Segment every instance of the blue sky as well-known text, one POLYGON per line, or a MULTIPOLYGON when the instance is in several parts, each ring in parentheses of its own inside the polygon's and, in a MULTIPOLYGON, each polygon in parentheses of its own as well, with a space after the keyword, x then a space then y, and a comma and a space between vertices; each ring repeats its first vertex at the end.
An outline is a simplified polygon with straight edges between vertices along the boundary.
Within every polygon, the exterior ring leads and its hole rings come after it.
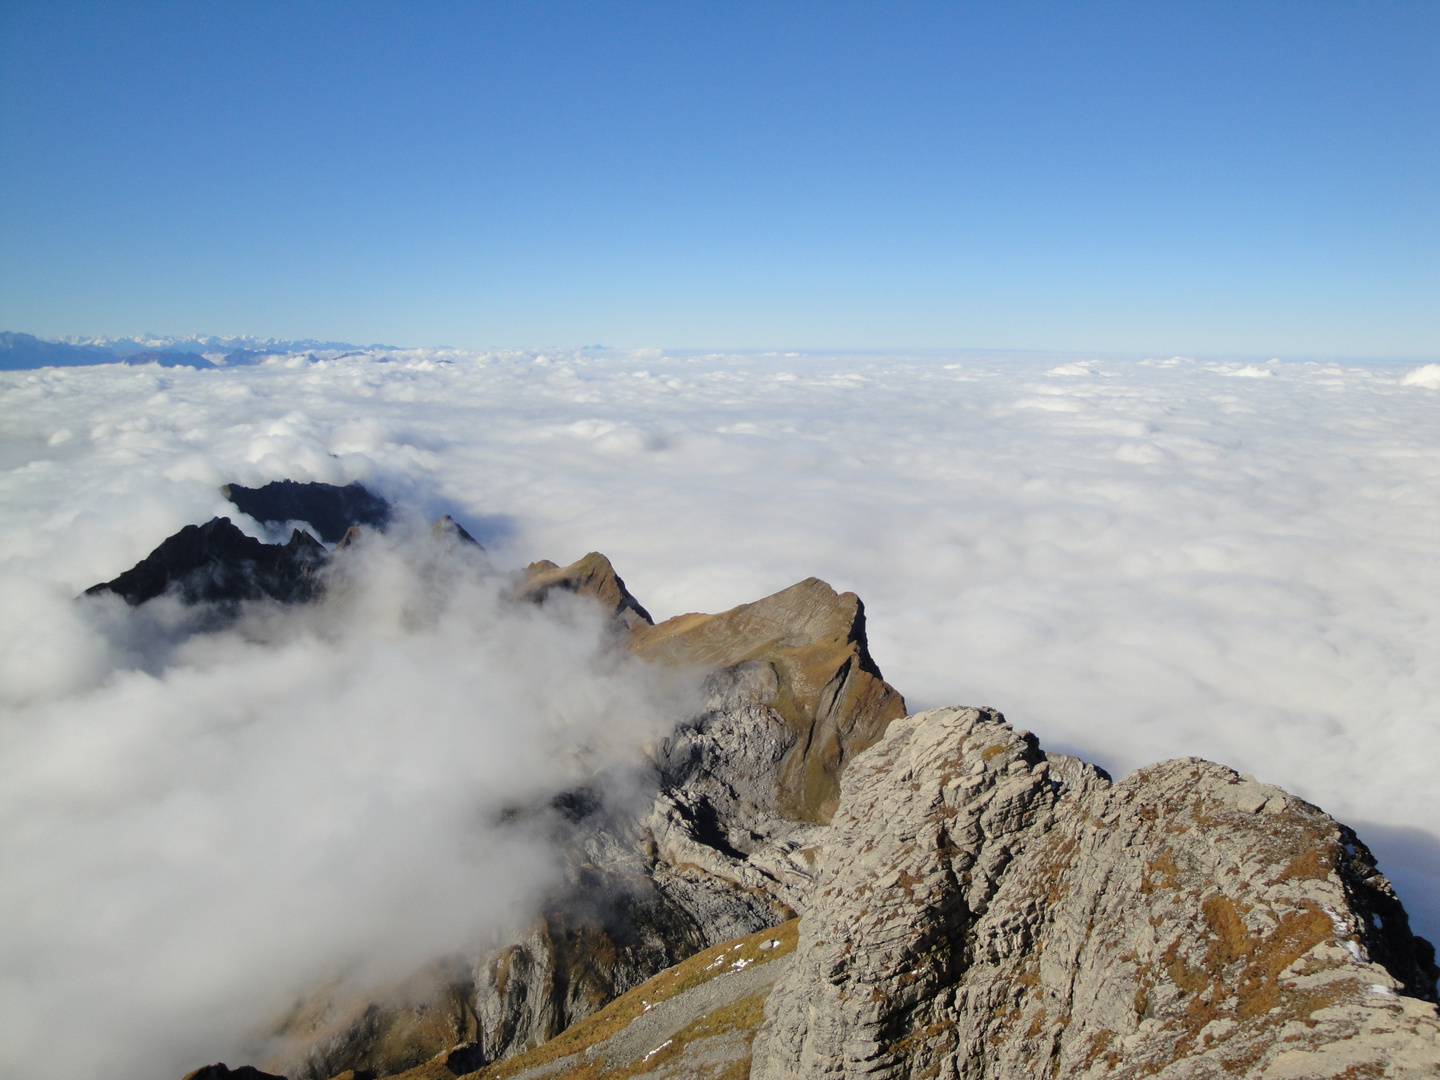
POLYGON ((9 1, 0 8, 0 327, 46 335, 223 332, 421 345, 587 344, 746 348, 991 348, 1436 358, 1440 346, 1440 3, 1412 4, 384 4, 67 4, 9 1))

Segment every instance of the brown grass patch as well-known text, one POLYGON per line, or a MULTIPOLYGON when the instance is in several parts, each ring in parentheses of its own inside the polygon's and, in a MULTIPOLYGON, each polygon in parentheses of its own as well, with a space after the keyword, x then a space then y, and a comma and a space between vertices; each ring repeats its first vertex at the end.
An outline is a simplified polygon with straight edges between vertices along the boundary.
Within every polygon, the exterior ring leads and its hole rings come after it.
MULTIPOLYGON (((490 1065, 468 1075, 476 1080, 502 1080, 522 1071, 587 1049, 613 1036, 644 1012, 646 1004, 653 1005, 683 993, 728 971, 735 960, 746 959, 753 964, 768 962, 793 952, 798 940, 798 918, 779 926, 714 946, 695 955, 656 976, 611 1002, 592 1016, 574 1025, 535 1049, 490 1065), (781 945, 769 950, 760 950, 759 945, 766 940, 778 940, 781 945)), ((566 1080, 584 1080, 590 1073, 564 1073, 566 1080)), ((427 1080, 406 1073, 403 1080, 427 1080)), ((607 1072, 605 1076, 633 1075, 607 1072)), ((650 1061, 658 1065, 658 1055, 650 1061)))
POLYGON ((1327 878, 1334 863, 1334 853, 1315 847, 1291 860, 1281 874, 1266 884, 1273 885, 1296 879, 1307 880, 1327 878))

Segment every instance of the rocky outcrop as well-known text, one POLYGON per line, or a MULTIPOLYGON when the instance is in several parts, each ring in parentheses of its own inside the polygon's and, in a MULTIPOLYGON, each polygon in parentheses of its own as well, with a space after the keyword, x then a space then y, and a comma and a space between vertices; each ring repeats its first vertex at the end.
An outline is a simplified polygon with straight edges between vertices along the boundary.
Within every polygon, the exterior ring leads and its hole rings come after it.
POLYGON ((352 526, 360 525, 383 529, 390 520, 392 511, 388 503, 357 482, 342 487, 323 483, 306 483, 284 480, 269 483, 254 489, 231 483, 221 488, 221 494, 242 512, 263 523, 283 523, 297 521, 308 523, 326 543, 338 543, 352 526))
POLYGON ((758 1080, 822 1077, 1226 1077, 1434 1076, 1440 1073, 1440 1023, 1436 1020, 1433 949, 1412 935, 1392 889, 1357 836, 1313 806, 1212 763, 1191 759, 1159 763, 1112 783, 1100 770, 1044 751, 989 710, 944 709, 901 720, 847 771, 794 964, 770 995, 751 1073, 758 1080))
POLYGON ((606 556, 596 551, 563 568, 548 560, 539 560, 526 567, 516 592, 518 598, 540 603, 550 594, 557 591, 589 596, 605 606, 621 626, 628 630, 650 626, 653 621, 649 614, 630 593, 606 556))
POLYGON ((645 659, 721 672, 735 689, 736 704, 764 709, 782 727, 773 740, 735 729, 722 743, 710 740, 710 757, 726 757, 754 742, 774 743, 784 751, 778 762, 760 771, 761 785, 750 784, 747 794, 766 811, 792 820, 824 823, 834 811, 841 773, 852 756, 875 742, 891 721, 905 714, 903 698, 883 678, 868 651, 863 604, 854 593, 838 594, 822 580, 811 578, 766 598, 716 615, 688 614, 636 631, 631 648, 645 659))
POLYGON ((242 1066, 231 1070, 223 1062, 203 1067, 186 1075, 185 1080, 285 1080, 285 1078, 262 1072, 252 1066, 242 1066))
MULTIPOLYGON (((323 592, 322 572, 332 555, 307 531, 294 529, 287 544, 266 544, 245 534, 224 516, 198 526, 187 526, 161 543, 148 557, 113 580, 90 587, 85 595, 120 594, 132 607, 168 593, 188 604, 232 605, 239 601, 267 599, 288 603, 311 601, 323 592)), ((325 484, 279 481, 254 490, 231 484, 220 490, 243 511, 266 523, 300 520, 312 524, 326 541, 337 542, 336 551, 348 550, 359 541, 365 528, 383 528, 391 518, 390 505, 357 483, 342 487, 325 484)), ((431 537, 440 544, 480 547, 477 540, 447 514, 431 524, 431 537)))
MULTIPOLYGON (((1410 932, 1403 908, 1359 837, 1309 803, 1198 758, 1163 762, 1114 781, 1099 768, 1047 751, 992 710, 951 708, 910 716, 869 655, 860 600, 814 579, 718 615, 688 614, 655 625, 602 554, 565 566, 537 562, 516 579, 515 599, 540 604, 559 591, 592 598, 614 617, 615 642, 647 661, 690 670, 703 684, 703 706, 651 752, 622 799, 601 782, 513 812, 514 821, 547 833, 567 860, 567 883, 507 945, 480 955, 458 952, 384 993, 311 995, 281 1026, 282 1052, 266 1066, 295 1080, 371 1073, 434 1080, 477 1071, 484 1077, 754 1076, 758 1080, 860 1076, 1002 1080, 1036 1077, 1293 1078, 1440 1076, 1434 949, 1410 932), (798 934, 793 957, 703 992, 694 965, 798 934)), ((463 531, 439 522, 436 537, 463 544, 463 531)))
MULTIPOLYGON (((1433 950, 1411 934, 1394 893, 1354 834, 1312 805, 1198 758, 1161 762, 1113 782, 1100 770, 1067 756, 1049 754, 991 710, 952 708, 903 719, 847 769, 836 814, 825 836, 816 893, 805 918, 712 947, 641 985, 546 1044, 470 1073, 472 1080, 571 1080, 866 1077, 1111 1078, 1302 1080, 1440 1076, 1433 950)), ((450 1053, 403 1074, 402 1080, 447 1080, 460 1058, 450 1053)))
POLYGON ((142 561, 113 580, 87 588, 86 595, 117 594, 133 606, 172 591, 187 603, 220 603, 267 598, 289 603, 311 599, 319 591, 319 570, 328 558, 324 549, 309 533, 296 529, 287 544, 266 544, 244 534, 227 518, 219 517, 199 526, 187 526, 166 540, 142 561))
POLYGON ((707 677, 708 706, 655 751, 655 801, 639 814, 586 805, 563 843, 574 852, 571 888, 550 908, 531 937, 483 961, 477 985, 480 1043, 492 1060, 511 1055, 558 1033, 665 966, 714 943, 763 929, 793 917, 813 878, 815 820, 832 807, 829 785, 851 755, 874 741, 904 711, 903 700, 883 679, 867 652, 862 606, 853 594, 839 594, 816 578, 718 615, 686 615, 652 626, 604 557, 593 553, 571 567, 546 569, 531 578, 541 588, 568 581, 605 604, 628 630, 627 646, 645 660, 691 668, 707 677))
MULTIPOLYGON (((469 1000, 475 1027, 463 1036, 486 1062, 504 1059, 542 1044, 671 965, 721 941, 763 930, 795 917, 813 885, 820 818, 833 807, 839 771, 904 711, 903 699, 883 679, 868 653, 861 604, 814 578, 772 596, 718 615, 684 615, 655 626, 602 554, 593 553, 571 565, 531 564, 515 596, 538 603, 556 589, 594 598, 613 614, 621 641, 645 660, 690 669, 705 685, 705 707, 655 750, 647 767, 650 801, 611 805, 602 790, 570 792, 520 815, 533 824, 542 818, 568 861, 568 881, 532 926, 503 948, 465 962, 469 973, 433 995, 432 1009, 448 1018, 434 1023, 435 1042, 408 1047, 411 1056, 445 1050, 457 1000, 469 1000)), ((293 1076, 322 1078, 356 1065, 394 1059, 395 1031, 415 1032, 413 998, 394 994, 328 1010, 324 1025, 285 1029, 297 1041, 271 1065, 293 1076)))

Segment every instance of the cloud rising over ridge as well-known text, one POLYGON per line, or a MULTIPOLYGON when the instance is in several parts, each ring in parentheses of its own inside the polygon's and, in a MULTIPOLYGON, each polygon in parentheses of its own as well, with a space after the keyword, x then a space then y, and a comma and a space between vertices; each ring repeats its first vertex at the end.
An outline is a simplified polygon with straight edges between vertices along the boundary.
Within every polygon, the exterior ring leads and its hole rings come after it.
POLYGON ((263 1032, 302 995, 332 982, 393 984, 429 962, 525 918, 558 869, 544 839, 522 825, 500 826, 503 811, 535 803, 603 769, 622 769, 680 713, 683 693, 612 647, 599 610, 563 595, 538 606, 509 602, 469 545, 448 546, 423 534, 402 540, 375 537, 338 559, 325 599, 302 610, 257 603, 229 629, 193 634, 180 604, 165 599, 130 611, 118 597, 79 601, 68 614, 109 664, 74 691, 34 696, 8 709, 0 736, 0 972, 0 1074, 51 1077, 181 1075, 211 1060, 254 1060, 264 1054, 263 1032))
POLYGON ((1219 760, 1316 802, 1373 841, 1422 933, 1440 935, 1440 804, 1431 775, 1440 745, 1440 393, 1426 368, 1072 357, 720 355, 419 350, 211 371, 97 367, 0 375, 0 605, 0 699, 3 703, 3 903, 31 920, 4 919, 5 970, 33 972, 0 992, 29 1008, 131 988, 111 1016, 149 1015, 148 1046, 163 1046, 166 997, 227 976, 232 1010, 260 1009, 275 956, 234 957, 247 933, 278 950, 323 907, 332 880, 396 925, 402 960, 424 953, 426 927, 480 926, 545 882, 545 867, 499 849, 457 858, 468 813, 551 781, 550 741, 610 731, 619 739, 643 737, 666 713, 662 689, 597 663, 595 628, 545 617, 497 635, 494 599, 477 578, 440 604, 396 553, 377 548, 371 614, 324 613, 283 626, 261 619, 205 640, 155 634, 161 648, 74 614, 73 595, 129 566, 179 526, 233 511, 216 492, 222 482, 358 479, 433 516, 450 511, 507 565, 603 550, 656 618, 748 601, 814 574, 865 599, 873 655, 912 706, 993 704, 1051 748, 1079 752, 1117 770, 1188 753, 1219 760), (301 909, 292 922, 228 902, 225 851, 238 867, 258 865, 277 835, 293 859, 276 870, 301 909), (524 643, 586 676, 567 690, 507 678, 524 643), (423 872, 476 906, 417 914, 405 883, 423 872), (476 736, 477 715, 484 739, 504 746, 513 768, 446 749, 476 736), (479 888, 476 867, 517 867, 514 891, 479 888), (210 868, 198 896, 167 893, 179 869, 210 868), (514 729, 515 716, 571 717, 539 739, 514 729), (103 870, 105 901, 75 888, 77 867, 103 870), (113 944, 113 927, 146 926, 152 937, 113 944), (380 855, 360 874, 353 854, 372 841, 380 855), (191 913, 169 925, 136 916, 157 910, 191 913), (58 843, 74 846, 79 862, 48 858, 58 843), (452 841, 408 846, 414 834, 452 841))

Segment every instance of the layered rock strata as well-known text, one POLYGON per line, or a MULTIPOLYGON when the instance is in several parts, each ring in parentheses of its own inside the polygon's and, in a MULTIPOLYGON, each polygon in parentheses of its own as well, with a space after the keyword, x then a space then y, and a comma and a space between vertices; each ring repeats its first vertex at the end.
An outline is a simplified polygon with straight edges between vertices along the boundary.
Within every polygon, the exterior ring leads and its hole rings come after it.
POLYGON ((1434 950, 1411 934, 1402 907, 1357 836, 1313 806, 1209 762, 1189 758, 1152 765, 1113 783, 1100 771, 1071 758, 1048 754, 989 710, 943 708, 899 721, 843 775, 841 800, 824 845, 822 869, 793 964, 769 998, 751 1075, 758 1080, 828 1076, 981 1078, 1058 1077, 1432 1077, 1440 1074, 1440 1023, 1436 1020, 1434 950))

